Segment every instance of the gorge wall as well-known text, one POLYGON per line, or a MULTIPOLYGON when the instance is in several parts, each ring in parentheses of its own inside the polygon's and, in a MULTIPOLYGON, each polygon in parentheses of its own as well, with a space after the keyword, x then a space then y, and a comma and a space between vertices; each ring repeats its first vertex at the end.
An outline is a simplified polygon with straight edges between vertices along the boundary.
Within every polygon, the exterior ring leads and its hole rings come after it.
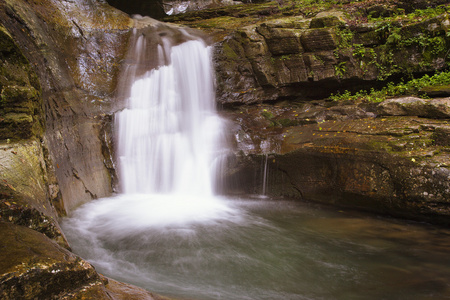
MULTIPOLYGON (((115 175, 112 154, 111 114, 117 108, 114 102, 120 67, 126 57, 128 40, 132 37, 132 29, 136 22, 123 13, 100 1, 20 1, 0 1, 0 148, 0 172, 1 176, 0 193, 0 246, 3 254, 0 260, 0 299, 122 299, 129 297, 139 299, 161 299, 144 290, 103 277, 88 263, 70 252, 70 248, 58 223, 59 219, 84 202, 112 194, 115 175)), ((159 34, 156 23, 141 21, 136 29, 155 36, 155 45, 159 34)))

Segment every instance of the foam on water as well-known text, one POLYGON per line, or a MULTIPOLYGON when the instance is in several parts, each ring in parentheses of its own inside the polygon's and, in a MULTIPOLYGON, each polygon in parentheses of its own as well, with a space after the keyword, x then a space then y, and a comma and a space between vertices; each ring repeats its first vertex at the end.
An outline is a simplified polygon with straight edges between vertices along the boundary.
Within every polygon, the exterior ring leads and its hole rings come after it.
POLYGON ((86 228, 88 230, 102 234, 113 235, 119 237, 129 233, 153 228, 174 227, 186 226, 198 223, 206 223, 210 221, 232 218, 235 213, 235 210, 218 197, 208 197, 190 196, 180 197, 179 195, 143 194, 124 194, 114 197, 101 199, 93 201, 81 207, 74 212, 73 219, 76 219, 76 227, 86 228))

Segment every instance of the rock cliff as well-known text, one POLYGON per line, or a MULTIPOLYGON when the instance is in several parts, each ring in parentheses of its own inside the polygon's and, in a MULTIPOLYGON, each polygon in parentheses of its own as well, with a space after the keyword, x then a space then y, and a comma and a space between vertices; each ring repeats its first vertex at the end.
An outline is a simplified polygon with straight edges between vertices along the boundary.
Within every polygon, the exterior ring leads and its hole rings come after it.
MULTIPOLYGON (((144 290, 108 279, 98 274, 90 264, 68 251, 69 246, 58 224, 58 219, 84 202, 112 194, 114 174, 110 133, 111 113, 117 108, 113 105, 121 62, 126 56, 128 39, 132 36, 133 19, 102 2, 84 1, 61 2, 45 1, 8 1, 0 1, 0 220, 0 247, 2 251, 0 262, 0 299, 162 299, 144 290)), ((148 30, 158 36, 156 30, 148 30)))

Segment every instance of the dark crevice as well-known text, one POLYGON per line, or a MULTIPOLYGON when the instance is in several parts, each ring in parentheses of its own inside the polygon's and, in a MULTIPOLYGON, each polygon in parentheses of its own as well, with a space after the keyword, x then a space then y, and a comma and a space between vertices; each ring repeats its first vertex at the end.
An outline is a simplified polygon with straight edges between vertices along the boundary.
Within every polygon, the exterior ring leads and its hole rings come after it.
POLYGON ((161 19, 167 16, 163 8, 162 0, 144 0, 146 1, 140 0, 107 0, 108 4, 130 15, 138 14, 144 16, 148 16, 157 19, 161 19))

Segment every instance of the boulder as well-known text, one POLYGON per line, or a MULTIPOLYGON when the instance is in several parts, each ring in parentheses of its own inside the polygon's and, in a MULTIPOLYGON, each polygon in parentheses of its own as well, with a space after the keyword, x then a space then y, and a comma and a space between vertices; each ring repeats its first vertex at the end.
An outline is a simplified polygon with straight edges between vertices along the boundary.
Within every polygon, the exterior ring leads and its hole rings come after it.
POLYGON ((450 85, 437 85, 439 86, 434 86, 426 87, 422 88, 419 92, 422 93, 431 98, 448 97, 450 97, 450 85))
POLYGON ((450 98, 437 99, 433 100, 428 100, 415 97, 404 97, 400 98, 390 99, 383 102, 378 106, 378 112, 380 115, 401 116, 417 116, 431 118, 450 118, 450 98))
POLYGON ((341 11, 324 11, 319 13, 316 16, 310 20, 310 28, 322 28, 329 27, 344 26, 345 24, 345 17, 343 12, 341 11))

